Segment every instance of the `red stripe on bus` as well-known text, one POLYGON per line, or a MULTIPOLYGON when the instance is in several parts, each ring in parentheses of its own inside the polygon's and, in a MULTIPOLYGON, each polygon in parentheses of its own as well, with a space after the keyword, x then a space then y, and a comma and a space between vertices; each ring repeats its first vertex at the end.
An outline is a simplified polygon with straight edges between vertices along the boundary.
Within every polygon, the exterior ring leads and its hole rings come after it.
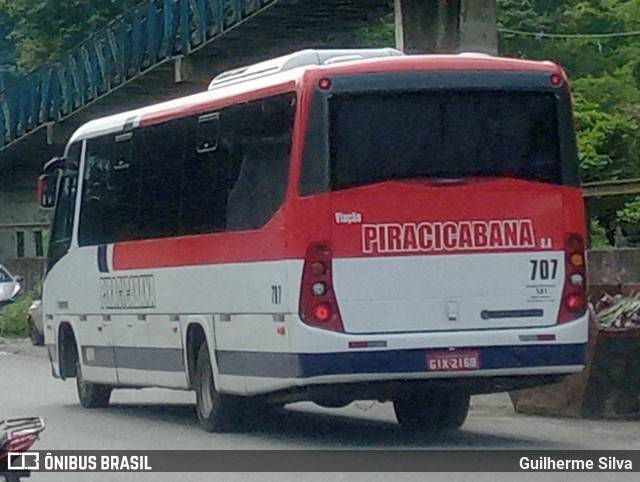
POLYGON ((164 239, 118 243, 114 244, 113 265, 115 270, 121 270, 202 265, 229 262, 252 262, 282 259, 284 255, 282 248, 283 244, 282 240, 267 236, 234 233, 233 235, 225 234, 215 234, 164 239), (256 252, 256 245, 260 246, 260 250, 256 252))
POLYGON ((271 232, 258 231, 252 232, 217 233, 183 237, 115 243, 113 251, 113 264, 114 270, 122 270, 203 265, 210 264, 236 262, 250 262, 276 260, 285 258, 283 236, 273 229, 271 232))

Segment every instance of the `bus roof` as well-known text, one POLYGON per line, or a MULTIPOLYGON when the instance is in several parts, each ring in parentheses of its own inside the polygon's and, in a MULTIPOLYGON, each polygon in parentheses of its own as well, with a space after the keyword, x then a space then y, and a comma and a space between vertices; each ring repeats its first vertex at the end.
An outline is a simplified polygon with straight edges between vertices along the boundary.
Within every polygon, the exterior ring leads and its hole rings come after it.
POLYGON ((452 55, 404 55, 392 49, 372 49, 380 54, 367 57, 349 52, 367 52, 362 50, 318 51, 304 51, 220 74, 211 83, 208 91, 90 121, 79 128, 71 137, 70 143, 85 139, 131 129, 140 126, 158 123, 221 107, 230 103, 247 101, 289 90, 294 90, 307 79, 314 79, 331 75, 407 71, 509 71, 542 72, 564 74, 560 66, 548 61, 534 61, 499 57, 475 53, 464 53, 452 55), (318 55, 313 59, 308 52, 340 52, 339 61, 330 61, 334 57, 318 55), (311 62, 307 63, 294 61, 296 56, 304 53, 311 62), (239 73, 241 77, 247 73, 246 80, 228 81, 239 73), (265 70, 259 66, 267 66, 276 73, 259 74, 265 70), (289 63, 291 68, 272 68, 280 63, 289 63))

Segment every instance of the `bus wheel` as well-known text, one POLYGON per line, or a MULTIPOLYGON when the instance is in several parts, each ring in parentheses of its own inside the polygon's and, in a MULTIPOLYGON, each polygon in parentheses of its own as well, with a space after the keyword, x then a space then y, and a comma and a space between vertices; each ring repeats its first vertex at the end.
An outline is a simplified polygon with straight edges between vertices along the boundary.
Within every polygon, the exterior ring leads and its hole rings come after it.
POLYGON ((208 432, 224 432, 228 431, 239 421, 241 401, 243 401, 241 397, 221 394, 216 390, 208 347, 207 343, 203 343, 199 349, 196 368, 195 386, 196 392, 196 404, 198 420, 202 428, 208 432))
POLYGON ((103 408, 108 406, 112 390, 112 387, 106 385, 91 383, 84 380, 82 373, 82 368, 80 362, 76 361, 76 385, 80 403, 83 408, 103 408))
POLYGON ((409 397, 394 400, 394 410, 398 421, 402 428, 409 431, 449 430, 458 428, 462 426, 467 416, 471 397, 468 393, 452 391, 438 391, 434 392, 415 394, 409 397))

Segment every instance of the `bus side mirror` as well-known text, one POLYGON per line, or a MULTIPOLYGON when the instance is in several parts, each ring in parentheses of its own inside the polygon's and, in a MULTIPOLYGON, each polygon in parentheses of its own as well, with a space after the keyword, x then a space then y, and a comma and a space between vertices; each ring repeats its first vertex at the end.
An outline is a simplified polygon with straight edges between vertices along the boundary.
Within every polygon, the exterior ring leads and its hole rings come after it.
POLYGON ((43 174, 39 176, 37 186, 37 198, 38 202, 42 208, 49 209, 53 208, 55 205, 58 181, 58 172, 47 174, 43 174))

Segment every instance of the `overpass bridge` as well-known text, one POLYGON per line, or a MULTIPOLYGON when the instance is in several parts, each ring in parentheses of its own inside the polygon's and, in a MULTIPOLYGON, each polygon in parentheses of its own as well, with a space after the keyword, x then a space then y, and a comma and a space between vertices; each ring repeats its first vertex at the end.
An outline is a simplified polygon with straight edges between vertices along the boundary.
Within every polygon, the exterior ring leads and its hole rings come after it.
POLYGON ((45 228, 48 222, 46 214, 38 210, 33 200, 34 180, 43 162, 52 156, 61 154, 67 139, 78 126, 91 119, 205 90, 210 80, 221 71, 302 49, 352 46, 350 36, 358 28, 373 24, 385 15, 395 14, 397 46, 408 51, 443 51, 470 50, 496 52, 496 0, 148 0, 92 36, 53 64, 40 67, 0 93, 0 259, 40 255, 37 231, 45 228))

